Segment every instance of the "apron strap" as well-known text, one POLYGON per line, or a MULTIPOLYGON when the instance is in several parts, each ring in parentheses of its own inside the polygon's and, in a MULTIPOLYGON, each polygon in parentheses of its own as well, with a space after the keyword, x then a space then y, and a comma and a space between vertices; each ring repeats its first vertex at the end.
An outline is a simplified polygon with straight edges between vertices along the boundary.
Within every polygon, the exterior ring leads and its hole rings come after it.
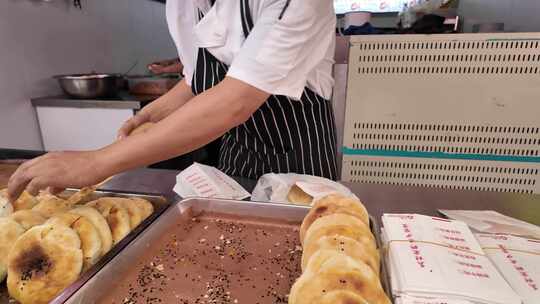
MULTIPOLYGON (((204 17, 204 12, 199 8, 197 9, 199 21, 203 19, 204 17)), ((213 7, 216 1, 217 0, 209 0, 210 7, 213 7)))
POLYGON ((279 19, 280 20, 282 19, 290 4, 290 0, 287 0, 285 5, 280 14, 279 19))
MULTIPOLYGON (((245 38, 247 38, 252 29, 253 29, 254 25, 249 4, 249 0, 241 0, 241 7, 242 25, 245 38)), ((287 0, 280 14, 278 19, 281 20, 289 7, 290 3, 290 0, 287 0)), ((210 1, 215 2, 215 0, 210 1)))
POLYGON ((245 38, 247 38, 252 29, 253 29, 254 25, 249 4, 249 0, 241 0, 240 6, 241 12, 241 18, 242 26, 245 38))

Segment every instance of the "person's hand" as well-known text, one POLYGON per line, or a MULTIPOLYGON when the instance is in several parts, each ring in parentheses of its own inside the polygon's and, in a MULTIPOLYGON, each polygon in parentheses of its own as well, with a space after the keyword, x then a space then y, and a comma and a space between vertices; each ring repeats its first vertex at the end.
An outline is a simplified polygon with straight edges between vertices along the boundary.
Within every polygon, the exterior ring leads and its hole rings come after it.
POLYGON ((119 140, 123 139, 127 137, 136 129, 146 123, 150 123, 152 122, 150 116, 147 112, 143 111, 141 111, 137 113, 137 114, 126 121, 117 132, 117 139, 119 140))
POLYGON ((23 163, 11 177, 8 183, 8 197, 10 201, 15 201, 25 189, 32 195, 37 195, 39 191, 48 188, 54 193, 60 192, 68 187, 77 188, 98 184, 109 176, 105 171, 99 160, 99 151, 92 151, 88 152, 53 152, 23 163))
POLYGON ((117 132, 117 139, 120 140, 125 138, 132 134, 134 130, 146 124, 150 125, 153 123, 157 123, 176 111, 194 97, 190 86, 186 84, 186 80, 182 80, 177 84, 166 94, 153 101, 145 107, 134 116, 126 121, 117 132))
POLYGON ((147 67, 150 72, 155 75, 160 75, 166 73, 165 70, 168 65, 166 65, 160 62, 156 62, 156 63, 149 64, 147 67))
POLYGON ((183 67, 181 63, 178 59, 174 59, 176 60, 168 60, 157 62, 152 63, 147 66, 148 70, 154 74, 159 75, 167 73, 178 73, 182 72, 183 67))

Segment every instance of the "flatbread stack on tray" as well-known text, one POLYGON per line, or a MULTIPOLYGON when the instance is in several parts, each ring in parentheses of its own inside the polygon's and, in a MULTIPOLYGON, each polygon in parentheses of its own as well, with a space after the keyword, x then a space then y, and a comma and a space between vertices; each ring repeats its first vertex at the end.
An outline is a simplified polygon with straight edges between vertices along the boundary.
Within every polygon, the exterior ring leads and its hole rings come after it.
POLYGON ((153 213, 154 207, 150 202, 139 198, 125 198, 105 197, 85 203, 81 203, 90 195, 89 191, 83 190, 66 199, 44 192, 35 197, 25 192, 15 203, 11 204, 6 200, 5 191, 0 191, 0 284, 7 276, 7 284, 9 295, 22 304, 30 303, 34 304, 47 303, 77 279, 79 275, 93 265, 145 219, 153 213))
POLYGON ((376 246, 375 239, 369 228, 369 215, 361 202, 355 199, 339 195, 329 195, 315 202, 302 224, 300 230, 300 239, 303 245, 302 266, 302 274, 292 287, 289 297, 288 304, 387 304, 391 303, 389 299, 383 290, 380 279, 380 256, 376 246))

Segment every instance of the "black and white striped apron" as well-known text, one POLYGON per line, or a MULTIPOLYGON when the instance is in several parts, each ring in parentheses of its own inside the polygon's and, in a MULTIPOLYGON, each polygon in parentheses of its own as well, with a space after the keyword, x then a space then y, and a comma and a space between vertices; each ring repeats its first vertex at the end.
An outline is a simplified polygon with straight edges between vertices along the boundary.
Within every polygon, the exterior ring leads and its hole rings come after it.
MULTIPOLYGON (((223 135, 219 152, 218 168, 230 176, 239 176, 255 179, 266 173, 296 173, 320 176, 335 180, 337 176, 335 123, 331 102, 306 87, 300 101, 292 99, 286 96, 272 95, 245 123, 234 128, 223 135)), ((225 78, 228 66, 216 58, 205 48, 199 48, 197 62, 193 77, 192 86, 193 93, 197 95, 213 87, 225 78)), ((254 26, 248 0, 241 0, 242 26, 246 39, 254 26)), ((203 17, 203 13, 199 11, 199 18, 203 17)))

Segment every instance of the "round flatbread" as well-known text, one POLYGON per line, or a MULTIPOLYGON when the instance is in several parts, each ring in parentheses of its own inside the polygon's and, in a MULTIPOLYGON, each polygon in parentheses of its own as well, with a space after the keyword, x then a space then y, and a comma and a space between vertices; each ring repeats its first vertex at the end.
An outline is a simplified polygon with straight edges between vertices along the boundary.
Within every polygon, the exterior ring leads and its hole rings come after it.
POLYGON ((7 274, 7 268, 8 256, 15 242, 24 232, 24 228, 11 218, 7 217, 2 217, 4 218, 0 218, 0 283, 4 280, 7 274))
POLYGON ((130 227, 132 231, 136 227, 142 222, 143 218, 143 210, 139 208, 138 204, 134 201, 126 198, 119 198, 111 197, 109 198, 101 198, 100 200, 104 201, 108 201, 113 204, 125 208, 128 214, 130 222, 130 227))
POLYGON ((72 228, 78 235, 81 241, 81 247, 83 255, 83 270, 86 270, 96 263, 101 256, 102 250, 102 245, 101 238, 97 229, 90 220, 83 216, 75 213, 66 212, 64 213, 60 213, 55 215, 48 220, 48 223, 53 224, 60 224, 72 228))
POLYGON ((100 256, 105 255, 112 247, 113 242, 112 238, 112 234, 108 224, 105 218, 96 209, 89 207, 85 206, 81 206, 73 209, 68 212, 83 216, 93 224, 97 231, 100 237, 101 241, 101 252, 100 256))
POLYGON ((341 195, 333 194, 316 201, 302 223, 300 230, 300 238, 302 242, 306 232, 313 222, 319 218, 327 215, 336 214, 347 214, 356 217, 369 227, 369 216, 367 210, 361 202, 355 199, 341 195))
POLYGON ((85 187, 72 194, 72 195, 67 198, 67 200, 71 206, 81 203, 88 199, 96 190, 96 186, 91 186, 89 187, 85 187))
POLYGON ((375 239, 370 230, 362 221, 355 217, 344 214, 332 214, 319 218, 311 225, 307 231, 303 242, 303 246, 306 247, 309 242, 317 241, 322 237, 339 235, 351 238, 359 242, 364 246, 368 246, 373 249, 376 249, 375 239))
POLYGON ((42 216, 39 212, 32 210, 21 210, 14 212, 11 216, 11 218, 21 225, 24 229, 24 230, 28 230, 33 227, 45 223, 46 219, 46 218, 42 216))
POLYGON ((351 293, 358 298, 364 298, 366 303, 387 304, 391 303, 383 290, 378 277, 375 273, 367 264, 357 261, 341 253, 331 250, 320 250, 312 256, 304 273, 298 281, 293 285, 290 295, 290 303, 302 304, 306 303, 321 303, 325 298, 327 293, 334 292, 338 292, 342 294, 345 299, 339 299, 343 301, 348 298, 351 293))
POLYGON ((74 282, 80 274, 83 263, 82 251, 80 247, 80 241, 77 233, 67 226, 52 224, 44 224, 30 229, 17 239, 9 255, 8 264, 8 275, 7 284, 9 295, 22 304, 30 303, 35 304, 48 303, 64 289, 74 282))
POLYGON ((0 195, 0 218, 3 217, 11 215, 13 212, 13 207, 11 203, 9 201, 6 196, 2 195, 0 195))
POLYGON ((332 250, 346 255, 357 261, 361 261, 367 264, 378 276, 380 272, 380 256, 379 251, 369 246, 365 246, 352 238, 340 235, 336 235, 332 236, 324 236, 315 241, 306 243, 303 249, 302 260, 302 270, 306 269, 308 262, 315 252, 322 250, 332 250))
POLYGON ((53 216, 54 214, 68 211, 73 207, 68 201, 46 192, 42 192, 37 198, 39 202, 37 205, 32 208, 32 210, 36 211, 42 214, 44 217, 49 218, 53 216))
MULTIPOLYGON (((26 191, 23 191, 19 197, 15 202, 12 202, 12 205, 13 211, 32 209, 34 206, 38 204, 38 202, 37 198, 33 196, 26 191)), ((4 190, 0 190, 0 197, 1 197, 7 200, 7 189, 2 189, 4 190)))
POLYGON ((87 203, 86 206, 94 208, 101 213, 102 216, 106 219, 112 234, 113 242, 115 244, 119 243, 131 230, 130 224, 130 220, 128 212, 123 206, 118 205, 114 203, 110 200, 106 198, 103 198, 87 203))
POLYGON ((143 221, 151 215, 152 215, 154 211, 154 207, 152 203, 144 199, 135 197, 130 197, 129 199, 133 201, 139 208, 142 211, 143 221))
POLYGON ((345 290, 336 290, 330 292, 324 293, 316 303, 317 304, 370 304, 365 298, 358 294, 351 291, 345 290))

